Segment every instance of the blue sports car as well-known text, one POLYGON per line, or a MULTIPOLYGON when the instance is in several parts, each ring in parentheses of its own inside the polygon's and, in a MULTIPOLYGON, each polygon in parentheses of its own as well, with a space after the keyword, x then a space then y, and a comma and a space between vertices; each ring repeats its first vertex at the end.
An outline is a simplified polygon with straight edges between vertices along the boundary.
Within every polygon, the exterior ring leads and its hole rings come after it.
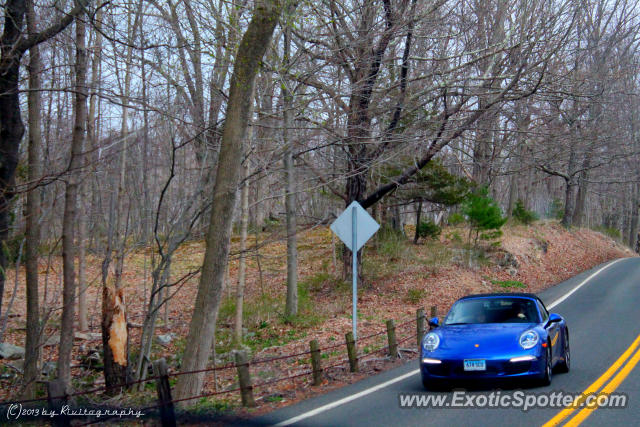
POLYGON ((441 321, 437 318, 430 319, 429 324, 433 329, 422 339, 420 365, 423 384, 426 388, 446 386, 450 380, 517 378, 531 378, 543 385, 550 385, 553 371, 568 372, 570 367, 569 330, 563 317, 553 313, 549 314, 542 301, 535 294, 517 293, 468 295, 454 303, 446 317, 441 321))

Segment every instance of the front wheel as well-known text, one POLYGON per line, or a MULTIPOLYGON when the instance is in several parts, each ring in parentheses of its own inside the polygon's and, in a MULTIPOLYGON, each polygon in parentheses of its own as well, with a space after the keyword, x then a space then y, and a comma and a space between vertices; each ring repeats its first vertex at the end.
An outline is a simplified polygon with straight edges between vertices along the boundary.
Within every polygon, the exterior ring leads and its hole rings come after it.
POLYGON ((449 390, 445 382, 441 380, 433 379, 427 380, 427 379, 423 377, 422 380, 423 387, 428 391, 445 391, 449 390))
POLYGON ((568 329, 565 329, 563 340, 563 360, 558 364, 557 368, 558 372, 564 373, 569 372, 570 368, 570 351, 569 336, 568 329))
POLYGON ((546 348, 545 366, 544 370, 544 374, 539 383, 543 386, 547 386, 551 384, 552 378, 552 356, 550 344, 548 344, 546 348))

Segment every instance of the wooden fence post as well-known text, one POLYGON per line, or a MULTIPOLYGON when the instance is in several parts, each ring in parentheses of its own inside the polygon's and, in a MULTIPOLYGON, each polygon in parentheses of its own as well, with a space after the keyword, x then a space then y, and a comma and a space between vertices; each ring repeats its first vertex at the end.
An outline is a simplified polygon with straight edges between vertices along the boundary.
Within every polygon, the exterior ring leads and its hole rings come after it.
MULTIPOLYGON (((61 380, 58 379, 51 381, 46 383, 47 393, 47 400, 50 411, 60 413, 62 406, 67 404, 67 391, 64 383, 61 380)), ((52 418, 52 425, 56 427, 65 427, 70 426, 70 421, 67 416, 59 415, 52 418)))
POLYGON ((246 351, 241 350, 235 353, 236 366, 237 368, 241 394, 242 404, 246 407, 255 407, 255 403, 249 369, 249 365, 246 351))
MULTIPOLYGON (((430 311, 430 319, 437 317, 437 306, 433 305, 435 306, 431 306, 430 311)), ((429 325, 429 329, 431 330, 432 329, 431 325, 429 325)))
POLYGON ((398 348, 396 339, 395 326, 394 320, 390 319, 386 321, 386 325, 388 338, 389 356, 393 358, 398 358, 398 348))
POLYGON ((424 308, 420 308, 416 311, 417 333, 417 345, 419 350, 420 350, 421 342, 425 334, 425 312, 424 308))
POLYGON ((158 398, 158 402, 160 406, 161 423, 163 427, 175 427, 176 423, 174 407, 172 400, 171 391, 169 381, 167 364, 165 359, 161 358, 153 362, 153 370, 156 377, 156 386, 158 398))
POLYGON ((357 372, 358 370, 357 349, 355 340, 352 332, 348 332, 345 336, 346 340, 348 355, 350 368, 350 372, 357 372))
POLYGON ((313 385, 316 386, 320 385, 322 381, 322 377, 321 358, 318 341, 313 339, 310 343, 311 359, 313 375, 313 385))

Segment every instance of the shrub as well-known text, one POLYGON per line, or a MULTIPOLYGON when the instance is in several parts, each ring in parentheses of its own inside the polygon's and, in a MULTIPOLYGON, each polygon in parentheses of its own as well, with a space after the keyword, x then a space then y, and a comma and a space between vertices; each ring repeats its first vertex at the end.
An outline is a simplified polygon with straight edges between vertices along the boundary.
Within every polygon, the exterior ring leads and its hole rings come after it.
POLYGON ((401 233, 388 226, 383 226, 377 234, 377 247, 378 253, 392 260, 399 259, 405 256, 408 249, 406 237, 401 233))
POLYGON ((513 218, 519 222, 523 224, 528 225, 535 221, 539 219, 537 214, 534 212, 526 209, 522 200, 518 199, 514 207, 512 214, 513 218))
POLYGON ((616 228, 612 227, 601 226, 597 226, 592 229, 595 231, 597 231, 602 233, 615 240, 618 240, 622 238, 622 235, 620 231, 616 228))
POLYGON ((20 262, 24 263, 26 260, 24 240, 25 238, 23 234, 18 234, 18 235, 11 237, 5 242, 2 249, 7 260, 8 265, 15 265, 20 257, 20 262))
POLYGON ((464 206, 463 212, 468 218, 471 228, 470 232, 475 232, 475 236, 474 243, 477 243, 478 237, 485 239, 490 239, 499 237, 496 232, 505 224, 507 218, 503 217, 501 210, 497 203, 489 196, 486 188, 482 188, 475 193, 470 194, 464 206), (492 233, 487 233, 491 230, 495 231, 492 233), (485 232, 481 237, 480 232, 485 232))
POLYGON ((555 198, 550 204, 548 213, 549 217, 554 219, 561 220, 564 214, 564 206, 563 202, 559 199, 555 198))
POLYGON ((463 214, 456 212, 455 212, 450 215, 449 216, 447 220, 448 224, 455 226, 461 224, 465 221, 465 218, 463 214))
POLYGON ((459 232, 455 231, 447 234, 447 238, 453 242, 458 243, 462 243, 462 237, 459 232))
POLYGON ((407 292, 406 301, 413 304, 416 304, 421 301, 421 299, 425 296, 425 292, 424 289, 418 288, 410 288, 407 292))
POLYGON ((430 238, 435 239, 439 237, 441 233, 441 228, 432 221, 428 220, 429 221, 420 222, 419 226, 418 224, 417 234, 419 238, 430 238))

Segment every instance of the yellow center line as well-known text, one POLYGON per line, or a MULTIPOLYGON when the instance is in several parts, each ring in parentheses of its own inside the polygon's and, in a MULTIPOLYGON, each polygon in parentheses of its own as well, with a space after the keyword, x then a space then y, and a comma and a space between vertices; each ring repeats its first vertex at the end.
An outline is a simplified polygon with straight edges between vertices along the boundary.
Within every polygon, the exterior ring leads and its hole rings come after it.
MULTIPOLYGON (((607 396, 617 389, 617 388, 640 361, 640 350, 638 350, 633 357, 623 368, 603 389, 598 395, 603 395, 607 396)), ((573 418, 564 426, 577 427, 598 408, 598 401, 597 399, 593 401, 596 402, 594 406, 584 408, 573 418)))
POLYGON ((575 399, 573 403, 569 405, 550 420, 542 426, 544 427, 552 427, 558 425, 581 405, 588 396, 594 393, 601 388, 626 361, 634 352, 640 343, 640 334, 625 352, 611 365, 607 371, 594 382, 583 392, 581 396, 575 399))

